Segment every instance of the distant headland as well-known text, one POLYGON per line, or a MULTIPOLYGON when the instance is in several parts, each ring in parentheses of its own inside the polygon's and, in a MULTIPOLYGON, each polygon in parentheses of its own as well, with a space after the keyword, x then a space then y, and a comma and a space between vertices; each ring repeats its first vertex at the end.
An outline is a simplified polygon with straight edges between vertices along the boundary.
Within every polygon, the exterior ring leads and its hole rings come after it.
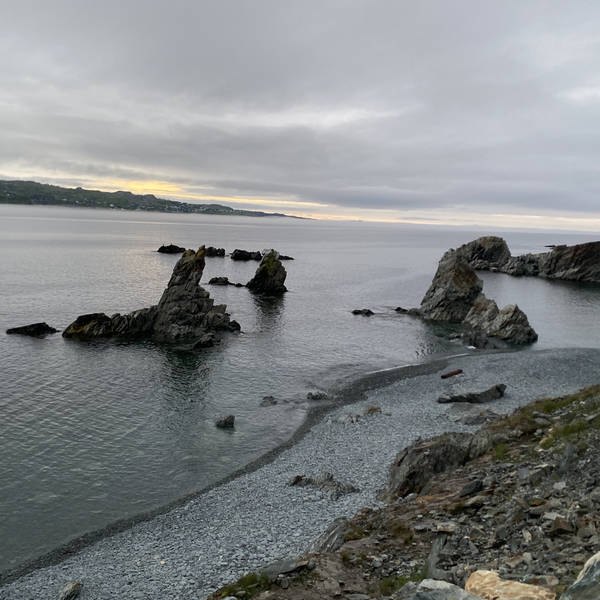
POLYGON ((195 213, 217 215, 226 215, 260 217, 286 217, 299 219, 304 218, 280 213, 270 213, 259 211, 236 209, 221 204, 195 204, 158 198, 152 194, 137 195, 127 191, 106 192, 97 190, 88 190, 80 187, 74 188, 69 188, 29 181, 13 180, 15 181, 0 180, 0 204, 56 205, 63 206, 164 212, 175 213, 195 213))

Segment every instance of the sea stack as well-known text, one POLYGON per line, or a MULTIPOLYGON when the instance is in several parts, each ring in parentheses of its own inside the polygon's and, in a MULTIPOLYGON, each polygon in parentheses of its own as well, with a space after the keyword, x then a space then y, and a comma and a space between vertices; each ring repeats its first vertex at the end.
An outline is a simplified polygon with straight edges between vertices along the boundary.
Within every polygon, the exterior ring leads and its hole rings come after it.
POLYGON ((287 290, 284 284, 287 273, 280 260, 277 251, 272 249, 265 253, 258 268, 253 278, 247 284, 248 289, 255 293, 270 296, 280 296, 287 290))
POLYGON ((84 340, 103 338, 136 339, 145 338, 160 343, 184 345, 199 348, 213 345, 218 330, 238 330, 239 326, 235 321, 231 321, 224 305, 215 305, 208 292, 198 285, 205 266, 204 253, 204 245, 198 251, 186 250, 175 266, 170 280, 157 305, 135 311, 124 315, 116 314, 110 317, 103 313, 96 313, 80 316, 63 331, 63 337, 84 340))

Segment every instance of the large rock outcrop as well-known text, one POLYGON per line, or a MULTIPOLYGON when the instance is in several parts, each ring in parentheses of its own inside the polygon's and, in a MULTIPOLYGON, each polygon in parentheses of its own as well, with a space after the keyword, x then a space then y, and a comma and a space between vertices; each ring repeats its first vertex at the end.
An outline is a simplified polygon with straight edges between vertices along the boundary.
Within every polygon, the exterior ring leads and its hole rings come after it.
POLYGON ((430 320, 445 321, 452 323, 459 323, 463 321, 469 312, 476 298, 480 295, 483 284, 472 269, 459 253, 453 250, 449 250, 442 256, 433 280, 422 301, 419 309, 421 316, 430 320))
POLYGON ((269 252, 265 253, 258 268, 253 278, 246 285, 252 292, 268 296, 279 296, 288 290, 284 284, 287 273, 280 260, 277 251, 271 249, 269 252))
POLYGON ((240 327, 235 321, 231 321, 224 305, 215 305, 208 292, 199 285, 205 264, 203 246, 198 251, 186 250, 175 266, 169 282, 158 304, 122 315, 116 314, 110 317, 103 313, 95 313, 80 316, 64 330, 63 337, 84 340, 99 338, 109 338, 132 339, 147 338, 160 343, 181 344, 196 347, 211 346, 215 340, 215 332, 219 330, 236 330, 240 327))
POLYGON ((501 237, 489 236, 476 239, 458 248, 457 252, 476 270, 486 270, 497 271, 516 276, 537 276, 550 279, 569 280, 587 282, 600 283, 600 241, 584 243, 571 246, 561 245, 553 247, 549 252, 516 256, 512 257, 505 241, 501 237))
MULTIPOLYGON (((461 250, 451 250, 443 255, 433 280, 422 301, 420 308, 408 311, 429 320, 460 324, 468 327, 470 340, 477 340, 477 345, 485 345, 485 339, 493 338, 514 344, 522 344, 531 343, 537 340, 537 334, 530 325, 526 316, 517 305, 509 305, 500 310, 494 301, 482 294, 483 283, 465 258, 470 255, 461 250)), ((502 256, 493 243, 481 245, 479 255, 502 256)), ((481 238, 492 240, 501 238, 481 238)))

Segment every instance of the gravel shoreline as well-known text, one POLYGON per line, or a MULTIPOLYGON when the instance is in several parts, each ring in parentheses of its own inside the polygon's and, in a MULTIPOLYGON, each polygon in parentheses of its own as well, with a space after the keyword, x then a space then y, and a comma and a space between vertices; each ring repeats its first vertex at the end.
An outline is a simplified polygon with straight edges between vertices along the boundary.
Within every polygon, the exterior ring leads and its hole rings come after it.
POLYGON ((444 431, 474 429, 458 425, 449 418, 450 407, 434 402, 441 393, 459 388, 482 389, 498 383, 507 383, 506 397, 485 405, 497 412, 507 412, 536 398, 569 393, 600 381, 600 349, 566 349, 462 356, 435 363, 436 373, 425 374, 430 368, 417 369, 414 376, 389 384, 389 376, 384 373, 370 378, 383 386, 367 392, 365 399, 332 410, 293 445, 285 449, 269 463, 206 492, 183 505, 111 537, 106 537, 58 564, 36 570, 0 588, 0 600, 56 599, 60 588, 67 580, 83 581, 82 600, 101 600, 118 597, 141 599, 175 599, 202 598, 221 585, 277 559, 299 555, 339 516, 351 516, 362 507, 377 504, 376 494, 385 484, 390 463, 399 450, 419 437, 427 437, 444 431), (287 486, 293 475, 317 476, 324 471, 330 471, 337 480, 353 484, 362 491, 333 501, 315 489, 287 486), (383 413, 361 418, 355 423, 339 423, 347 413, 362 414, 368 405, 380 406, 383 413), (456 380, 441 380, 439 374, 442 369, 464 369, 465 374, 456 380))

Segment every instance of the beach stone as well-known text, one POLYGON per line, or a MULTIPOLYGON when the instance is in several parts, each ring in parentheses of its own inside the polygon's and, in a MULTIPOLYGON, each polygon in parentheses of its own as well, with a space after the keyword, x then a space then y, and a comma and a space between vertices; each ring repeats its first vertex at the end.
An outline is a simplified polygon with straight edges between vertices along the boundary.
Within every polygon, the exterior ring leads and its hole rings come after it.
POLYGON ((6 331, 7 334, 17 334, 31 336, 43 336, 49 334, 56 333, 58 330, 50 326, 46 322, 42 322, 8 329, 6 331))
POLYGON ((598 600, 600 597, 600 551, 588 559, 575 581, 562 595, 560 600, 598 600))
POLYGON ((496 571, 478 570, 471 574, 466 583, 465 590, 479 597, 483 600, 555 600, 556 596, 554 592, 540 586, 536 586, 508 580, 503 580, 496 571))
POLYGON ((425 579, 419 583, 412 595, 406 596, 407 600, 480 600, 478 597, 449 582, 432 579, 425 579))
POLYGON ((222 417, 218 419, 215 423, 216 427, 221 428, 234 428, 235 419, 235 415, 227 415, 229 416, 222 417))
POLYGON ((308 477, 301 475, 296 475, 289 483, 290 486, 297 486, 301 487, 310 486, 319 489, 324 493, 332 500, 336 500, 347 494, 356 493, 360 491, 359 489, 350 484, 342 483, 334 479, 333 475, 328 472, 324 472, 316 478, 308 477))
POLYGON ((82 583, 75 581, 74 582, 70 582, 64 585, 59 592, 58 600, 73 600, 78 597, 82 588, 82 583))

